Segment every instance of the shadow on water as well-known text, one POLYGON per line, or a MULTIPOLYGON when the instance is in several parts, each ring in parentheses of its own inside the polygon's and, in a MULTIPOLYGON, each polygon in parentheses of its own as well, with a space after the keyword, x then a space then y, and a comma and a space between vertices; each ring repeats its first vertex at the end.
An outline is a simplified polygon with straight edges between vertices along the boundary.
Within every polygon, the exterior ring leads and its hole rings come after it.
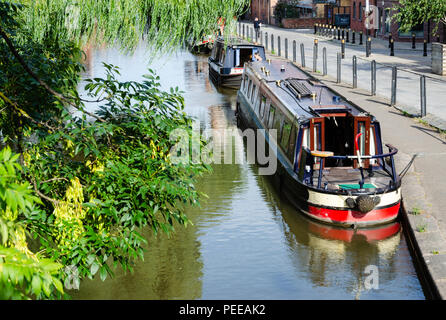
MULTIPOLYGON (((176 226, 176 232, 169 238, 161 233, 156 238, 149 229, 143 233, 149 241, 144 261, 137 261, 133 275, 118 272, 115 278, 102 282, 98 279, 83 281, 79 292, 72 293, 75 299, 356 299, 424 299, 423 293, 415 272, 406 244, 398 223, 379 229, 355 232, 349 229, 337 229, 314 222, 300 214, 286 200, 282 199, 272 185, 270 177, 258 175, 258 167, 253 164, 212 164, 213 172, 200 178, 196 188, 210 197, 201 199, 201 207, 187 207, 184 212, 195 224, 186 228, 176 226), (364 288, 367 275, 365 269, 371 265, 377 266, 379 273, 379 288, 368 290, 364 288)), ((234 116, 236 91, 216 88, 209 80, 207 57, 180 51, 175 57, 161 62, 154 61, 151 67, 157 70, 165 89, 177 86, 185 92, 185 111, 198 120, 202 129, 237 129, 236 120, 234 116)), ((133 66, 145 63, 141 53, 125 59, 114 51, 106 52, 94 55, 109 63, 120 62, 121 67, 131 73, 122 75, 137 81, 144 71, 133 66)), ((234 140, 222 140, 222 148, 228 148, 235 157, 246 156, 246 147, 241 138, 236 136, 234 140)), ((88 70, 88 75, 98 76, 99 70, 88 70)), ((93 57, 89 65, 98 65, 93 57)))

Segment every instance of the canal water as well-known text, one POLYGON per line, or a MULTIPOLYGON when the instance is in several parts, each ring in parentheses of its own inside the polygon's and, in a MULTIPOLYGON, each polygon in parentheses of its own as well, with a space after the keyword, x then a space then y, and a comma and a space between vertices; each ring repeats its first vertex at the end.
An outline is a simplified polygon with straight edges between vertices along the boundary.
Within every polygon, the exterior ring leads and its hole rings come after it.
MULTIPOLYGON (((150 231, 145 232, 148 242, 144 261, 135 262, 134 272, 125 274, 118 269, 115 278, 102 282, 99 277, 81 282, 80 290, 71 293, 74 299, 424 299, 424 295, 403 235, 398 224, 379 229, 355 232, 351 230, 336 229, 310 221, 283 199, 272 186, 269 176, 258 175, 258 166, 247 164, 213 164, 213 172, 200 178, 197 189, 209 196, 201 199, 201 207, 186 207, 186 213, 195 225, 185 228, 178 226, 175 233, 169 238, 163 234, 154 237, 150 231)), ((143 44, 131 55, 124 55, 117 50, 101 48, 89 50, 85 77, 100 77, 105 74, 101 62, 110 63, 121 67, 121 80, 141 80, 148 67, 156 70, 164 89, 177 86, 184 91, 186 112, 197 119, 202 127, 217 129, 236 128, 235 110, 236 92, 218 89, 209 81, 207 56, 197 55, 184 51, 150 61, 147 48, 143 44)), ((232 143, 232 148, 239 148, 242 154, 246 152, 246 147, 232 143)))

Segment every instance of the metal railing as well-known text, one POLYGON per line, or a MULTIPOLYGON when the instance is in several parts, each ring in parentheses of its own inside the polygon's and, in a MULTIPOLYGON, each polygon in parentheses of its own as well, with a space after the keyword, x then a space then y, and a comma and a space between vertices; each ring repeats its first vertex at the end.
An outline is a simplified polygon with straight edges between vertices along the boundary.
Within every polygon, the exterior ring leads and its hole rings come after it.
MULTIPOLYGON (((318 45, 306 48, 303 42, 299 43, 298 38, 293 39, 265 32, 265 47, 268 51, 268 36, 271 41, 271 51, 277 54, 274 50, 276 43, 279 50, 278 54, 286 58, 291 57, 293 62, 305 69, 308 61, 312 62, 311 71, 336 78, 337 82, 351 84, 353 88, 365 89, 370 92, 370 96, 380 96, 387 100, 390 106, 397 106, 402 110, 414 116, 425 117, 428 112, 437 116, 441 113, 446 114, 444 110, 444 95, 446 91, 446 81, 435 77, 393 65, 382 63, 355 55, 351 55, 345 43, 351 39, 351 43, 357 43, 358 34, 350 30, 344 30, 344 41, 342 41, 342 29, 326 25, 321 27, 317 26, 314 30, 317 35, 341 42, 338 51, 330 51, 323 47, 322 59, 318 59, 318 45), (283 40, 285 50, 284 55, 281 49, 283 40), (291 46, 292 54, 288 53, 291 46), (287 45, 292 42, 292 46, 287 45), (299 55, 298 45, 300 49, 299 55)), ((367 43, 372 39, 359 32, 359 44, 354 47, 363 46, 365 55, 373 57, 372 43, 367 43)), ((243 36, 243 28, 245 24, 241 23, 239 29, 239 35, 243 36)), ((426 44, 423 43, 423 56, 426 52, 426 44)), ((390 38, 389 43, 389 52, 392 42, 390 38)))

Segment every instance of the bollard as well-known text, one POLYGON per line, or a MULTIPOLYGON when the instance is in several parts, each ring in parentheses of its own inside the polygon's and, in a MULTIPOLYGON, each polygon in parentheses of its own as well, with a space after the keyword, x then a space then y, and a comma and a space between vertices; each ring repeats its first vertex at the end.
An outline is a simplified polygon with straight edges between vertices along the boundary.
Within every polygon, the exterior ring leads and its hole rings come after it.
POLYGON ((314 33, 316 36, 317 32, 317 24, 314 24, 314 33))
POLYGON ((338 36, 338 40, 340 40, 340 33, 341 35, 340 27, 337 28, 338 36))
POLYGON ((424 75, 420 77, 420 90, 421 108, 421 117, 425 117, 426 115, 426 75, 425 77, 424 75))
POLYGON ((265 32, 265 47, 267 51, 268 49, 268 34, 269 33, 265 32))
POLYGON ((374 59, 371 63, 371 95, 374 96, 376 95, 376 62, 374 59))
POLYGON ((360 43, 358 44, 363 45, 363 33, 364 32, 360 31, 360 43))
POLYGON ((313 72, 317 72, 317 66, 318 50, 318 43, 317 39, 314 40, 313 55, 313 72))
POLYGON ((392 75, 391 92, 391 106, 395 106, 396 102, 397 81, 397 68, 398 67, 394 66, 392 68, 392 75))
POLYGON ((285 59, 288 59, 288 40, 289 39, 285 38, 285 59))
POLYGON ((337 56, 337 82, 338 84, 341 83, 341 55, 338 51, 337 56))
POLYGON ((302 42, 300 46, 301 52, 301 65, 304 69, 305 67, 305 52, 304 45, 302 42))
POLYGON ((334 27, 332 27, 332 32, 333 40, 336 40, 336 28, 334 27))
POLYGON ((346 42, 349 43, 349 37, 350 29, 347 29, 346 32, 346 42))
POLYGON ((340 39, 344 40, 345 38, 345 30, 346 29, 342 28, 342 38, 340 39))
POLYGON ((281 41, 280 36, 277 37, 278 43, 278 56, 281 56, 281 41))
POLYGON ((318 39, 314 39, 314 50, 316 53, 316 57, 318 57, 318 39))
POLYGON ((353 29, 352 34, 352 44, 355 44, 356 43, 355 36, 355 32, 353 29))
POLYGON ((297 58, 296 46, 296 42, 297 41, 293 40, 293 62, 296 62, 297 58))
POLYGON ((392 38, 392 33, 389 33, 389 47, 390 49, 392 38))
POLYGON ((274 51, 274 36, 275 35, 271 34, 271 53, 275 52, 274 51))
POLYGON ((424 40, 423 47, 423 56, 427 56, 427 42, 428 41, 424 40))
POLYGON ((243 25, 242 30, 242 37, 245 38, 245 25, 243 25))
POLYGON ((323 49, 323 76, 326 76, 327 74, 327 51, 325 46, 323 49))
POLYGON ((394 56, 394 41, 392 38, 390 41, 390 56, 394 56))
POLYGON ((367 38, 366 49, 366 57, 369 57, 371 54, 371 37, 369 37, 367 38))
POLYGON ((416 36, 415 33, 412 33, 412 49, 415 49, 416 47, 416 42, 415 44, 416 40, 416 36))
POLYGON ((254 31, 255 33, 255 42, 257 45, 258 41, 258 32, 254 31))
POLYGON ((352 67, 353 73, 353 87, 354 89, 357 88, 357 57, 355 56, 353 56, 353 69, 352 67))

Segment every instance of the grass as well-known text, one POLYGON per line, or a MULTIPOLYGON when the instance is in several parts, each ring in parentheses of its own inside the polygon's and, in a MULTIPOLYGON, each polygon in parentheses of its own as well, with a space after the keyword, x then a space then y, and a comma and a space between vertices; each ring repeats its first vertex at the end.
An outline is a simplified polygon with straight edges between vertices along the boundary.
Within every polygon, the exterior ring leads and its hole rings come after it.
POLYGON ((420 224, 422 225, 418 225, 416 229, 418 232, 422 233, 427 231, 427 228, 426 224, 420 224))
POLYGON ((421 209, 417 208, 419 207, 414 207, 409 213, 413 215, 417 215, 421 214, 421 209))
POLYGON ((432 250, 432 254, 437 255, 439 254, 439 251, 434 250, 433 252, 432 250))

